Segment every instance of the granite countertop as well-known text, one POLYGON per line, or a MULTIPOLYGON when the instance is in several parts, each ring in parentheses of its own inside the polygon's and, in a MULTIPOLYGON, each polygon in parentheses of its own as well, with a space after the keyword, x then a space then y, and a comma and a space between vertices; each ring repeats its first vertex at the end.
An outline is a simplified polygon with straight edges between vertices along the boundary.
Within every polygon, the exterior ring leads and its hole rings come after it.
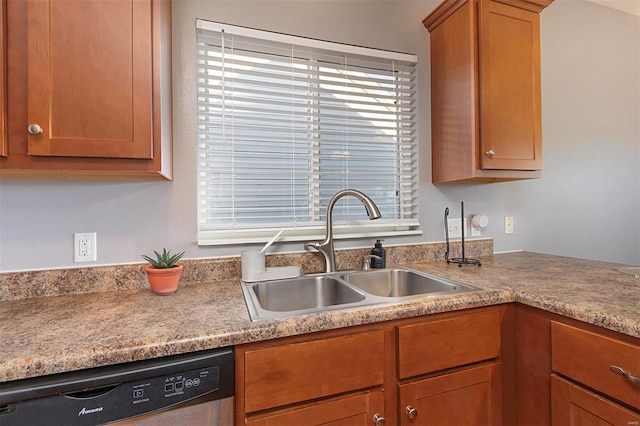
POLYGON ((168 297, 158 297, 146 289, 140 289, 37 298, 0 302, 0 320, 3 329, 0 338, 0 382, 231 345, 381 321, 510 302, 514 301, 640 338, 640 278, 617 271, 623 265, 524 252, 516 252, 482 258, 482 267, 449 265, 444 262, 412 263, 404 266, 480 287, 483 291, 453 297, 418 299, 402 303, 393 303, 325 312, 282 319, 251 322, 238 280, 206 282, 182 286, 176 294, 168 297))

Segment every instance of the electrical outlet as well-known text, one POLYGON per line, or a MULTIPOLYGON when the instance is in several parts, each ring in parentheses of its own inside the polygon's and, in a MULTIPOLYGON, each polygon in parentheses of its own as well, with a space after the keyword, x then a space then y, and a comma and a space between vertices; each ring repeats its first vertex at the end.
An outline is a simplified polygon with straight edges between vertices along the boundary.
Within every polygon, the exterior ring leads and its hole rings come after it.
POLYGON ((504 220, 504 232, 507 236, 508 235, 514 234, 514 218, 512 217, 505 217, 504 220))
POLYGON ((74 262, 86 262, 97 261, 97 234, 95 233, 74 233, 74 262))
POLYGON ((469 221, 468 228, 470 231, 470 237, 480 237, 481 235, 481 227, 477 227, 472 224, 471 222, 471 218, 469 218, 469 221))
POLYGON ((462 236, 462 222, 460 218, 451 218, 449 217, 447 221, 448 225, 448 234, 450 239, 455 238, 461 238, 462 236))

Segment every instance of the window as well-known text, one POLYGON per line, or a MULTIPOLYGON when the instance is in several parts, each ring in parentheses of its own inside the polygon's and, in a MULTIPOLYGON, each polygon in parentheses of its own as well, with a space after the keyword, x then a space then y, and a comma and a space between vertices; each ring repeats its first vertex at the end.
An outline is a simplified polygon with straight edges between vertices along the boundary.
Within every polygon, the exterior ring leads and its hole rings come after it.
POLYGON ((382 213, 382 219, 368 221, 363 205, 353 197, 345 197, 338 202, 334 211, 334 233, 336 238, 355 236, 376 236, 418 232, 417 198, 418 184, 416 76, 416 56, 339 44, 197 20, 198 230, 199 244, 223 244, 265 241, 279 229, 286 228, 285 237, 291 240, 315 238, 323 234, 326 208, 331 197, 340 189, 360 189, 375 201, 382 213))

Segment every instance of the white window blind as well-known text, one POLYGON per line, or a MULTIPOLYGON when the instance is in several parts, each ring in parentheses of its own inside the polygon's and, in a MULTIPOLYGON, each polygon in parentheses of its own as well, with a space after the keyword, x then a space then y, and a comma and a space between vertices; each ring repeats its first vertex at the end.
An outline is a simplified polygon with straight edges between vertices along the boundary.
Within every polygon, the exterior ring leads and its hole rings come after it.
POLYGON ((344 188, 361 190, 373 199, 382 213, 382 219, 369 221, 362 203, 351 197, 340 199, 334 211, 334 232, 336 237, 375 236, 414 232, 418 229, 418 186, 416 56, 303 38, 198 20, 197 25, 198 244, 222 244, 265 241, 279 229, 286 228, 285 239, 298 240, 320 236, 324 227, 326 207, 333 194, 344 188))

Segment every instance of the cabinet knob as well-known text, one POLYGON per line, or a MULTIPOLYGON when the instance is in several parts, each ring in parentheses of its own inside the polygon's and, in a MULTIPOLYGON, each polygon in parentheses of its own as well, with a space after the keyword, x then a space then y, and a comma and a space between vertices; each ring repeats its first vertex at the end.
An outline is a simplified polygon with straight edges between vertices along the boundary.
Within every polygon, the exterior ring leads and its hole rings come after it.
POLYGON ((418 413, 417 409, 410 406, 407 406, 405 409, 406 413, 408 416, 410 420, 411 420, 415 419, 418 415, 418 413))
POLYGON ((28 127, 28 132, 32 135, 38 135, 42 133, 43 131, 43 130, 40 125, 36 124, 30 124, 28 127))
POLYGON ((495 151, 494 150, 490 150, 486 152, 486 156, 491 157, 493 157, 495 155, 495 151))
POLYGON ((385 425, 385 419, 377 413, 375 415, 374 413, 373 419, 375 423, 376 426, 380 426, 385 425))

